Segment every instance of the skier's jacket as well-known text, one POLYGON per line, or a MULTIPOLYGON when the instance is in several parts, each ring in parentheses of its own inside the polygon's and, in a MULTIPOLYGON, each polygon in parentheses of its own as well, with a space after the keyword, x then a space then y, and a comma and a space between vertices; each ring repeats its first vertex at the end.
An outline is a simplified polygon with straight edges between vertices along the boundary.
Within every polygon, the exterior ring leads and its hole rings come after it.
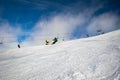
POLYGON ((51 44, 56 44, 54 43, 58 42, 58 38, 55 37, 53 40, 53 43, 51 44))
POLYGON ((18 48, 20 48, 20 45, 18 43, 18 48))
POLYGON ((49 45, 50 42, 48 40, 45 41, 47 46, 48 45, 49 45))

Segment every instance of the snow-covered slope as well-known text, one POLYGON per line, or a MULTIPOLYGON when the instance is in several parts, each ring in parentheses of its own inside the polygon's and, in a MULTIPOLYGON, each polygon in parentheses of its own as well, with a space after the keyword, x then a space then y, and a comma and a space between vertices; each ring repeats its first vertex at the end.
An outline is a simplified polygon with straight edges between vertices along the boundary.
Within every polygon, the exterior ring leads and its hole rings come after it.
POLYGON ((30 47, 17 49, 5 50, 1 50, 0 53, 0 80, 120 80, 120 30, 118 30, 106 34, 95 37, 88 38, 84 39, 69 41, 64 42, 55 44, 56 45, 40 46, 30 47))

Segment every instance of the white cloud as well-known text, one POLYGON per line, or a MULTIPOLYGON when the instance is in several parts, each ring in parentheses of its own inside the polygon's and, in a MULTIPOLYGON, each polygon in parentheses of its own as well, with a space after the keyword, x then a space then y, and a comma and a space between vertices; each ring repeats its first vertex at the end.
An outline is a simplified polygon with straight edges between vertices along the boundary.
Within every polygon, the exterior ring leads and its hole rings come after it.
MULTIPOLYGON (((35 26, 34 31, 31 35, 34 39, 32 42, 32 43, 39 44, 44 44, 44 41, 47 39, 51 41, 53 41, 51 40, 55 37, 59 37, 59 40, 62 40, 64 36, 65 39, 69 39, 71 36, 71 34, 77 26, 83 24, 85 22, 85 18, 84 16, 80 14, 75 16, 76 15, 66 14, 60 14, 58 15, 52 16, 48 19, 43 19, 37 22, 35 26)), ((28 39, 26 40, 32 40, 30 39, 32 38, 28 39)))
POLYGON ((64 38, 65 40, 69 40, 69 39, 74 31, 79 25, 80 27, 79 26, 79 30, 81 26, 81 28, 85 27, 80 25, 83 25, 87 20, 88 22, 88 20, 95 11, 102 7, 101 5, 99 6, 94 9, 92 8, 94 7, 91 7, 79 12, 76 14, 72 13, 74 14, 68 13, 70 12, 65 13, 67 12, 64 13, 64 12, 60 14, 56 14, 55 16, 55 14, 46 18, 45 17, 38 21, 34 27, 35 27, 33 31, 33 32, 30 37, 25 40, 22 44, 26 46, 33 45, 45 44, 45 40, 48 39, 49 39, 51 42, 54 37, 59 37, 59 40, 62 40, 64 38))
POLYGON ((109 13, 105 13, 99 16, 92 19, 87 29, 89 34, 94 35, 96 34, 96 31, 100 29, 104 31, 104 32, 108 32, 119 28, 120 25, 119 20, 120 22, 120 17, 115 14, 111 13, 110 11, 109 13))
MULTIPOLYGON (((92 5, 94 6, 86 7, 86 6, 80 11, 76 12, 72 14, 67 14, 66 12, 70 12, 66 9, 67 7, 67 6, 63 6, 64 9, 65 7, 65 12, 63 12, 63 14, 60 14, 56 13, 56 15, 49 16, 49 18, 43 17, 46 19, 41 19, 37 22, 35 26, 33 26, 34 28, 32 34, 30 31, 30 35, 32 35, 26 39, 26 40, 22 42, 21 46, 25 46, 38 45, 44 44, 45 40, 48 39, 51 41, 54 37, 59 37, 59 40, 62 40, 63 38, 68 40, 71 36, 72 32, 79 26, 82 28, 86 26, 83 26, 81 27, 82 24, 90 20, 88 19, 98 10, 103 7, 103 4, 99 4, 96 6, 92 5)), ((103 31, 106 32, 116 29, 119 25, 120 26, 119 22, 120 20, 118 16, 112 13, 106 13, 94 18, 91 21, 88 27, 87 26, 88 33, 92 34, 92 35, 96 34, 96 30, 99 29, 105 30, 103 31)), ((4 36, 7 37, 13 37, 11 38, 6 39, 3 41, 9 42, 17 40, 17 36, 23 34, 22 31, 19 26, 17 26, 13 28, 11 26, 8 22, 3 22, 5 23, 0 24, 0 37, 4 36)), ((81 9, 82 7, 83 6, 79 7, 74 5, 77 5, 73 3, 73 6, 78 7, 78 11, 80 7, 81 9)), ((72 9, 75 9, 69 6, 68 7, 72 13, 72 9)), ((30 1, 26 1, 27 4, 31 4, 31 2, 30 1)), ((86 35, 84 33, 80 35, 83 37, 86 35)), ((95 0, 93 0, 92 4, 95 4, 96 2, 94 3, 95 0)), ((47 3, 46 1, 45 3, 47 3)), ((79 2, 78 4, 80 4, 79 2)))
MULTIPOLYGON (((17 36, 22 33, 22 32, 19 26, 14 27, 10 25, 7 21, 4 21, 0 23, 0 42, 4 43, 2 45, 5 47, 11 48, 12 47, 16 47, 17 43, 18 44, 17 40, 17 36)), ((0 46, 1 46, 1 45, 0 44, 0 46)))

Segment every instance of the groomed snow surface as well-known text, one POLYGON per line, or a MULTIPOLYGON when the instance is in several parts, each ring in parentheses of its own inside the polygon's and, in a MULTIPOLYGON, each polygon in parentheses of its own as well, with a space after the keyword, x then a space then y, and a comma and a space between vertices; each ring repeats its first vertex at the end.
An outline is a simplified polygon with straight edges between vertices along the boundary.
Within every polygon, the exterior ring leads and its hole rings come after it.
POLYGON ((76 40, 62 42, 54 45, 47 45, 31 47, 22 48, 18 49, 0 50, 0 80, 120 80, 120 30, 118 30, 106 34, 88 38, 76 40))

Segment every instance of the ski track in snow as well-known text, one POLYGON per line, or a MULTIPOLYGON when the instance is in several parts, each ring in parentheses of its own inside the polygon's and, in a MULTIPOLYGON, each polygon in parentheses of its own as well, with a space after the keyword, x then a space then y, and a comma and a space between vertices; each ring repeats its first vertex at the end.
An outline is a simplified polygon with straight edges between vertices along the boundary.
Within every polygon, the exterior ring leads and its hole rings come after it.
POLYGON ((0 80, 120 80, 120 30, 118 30, 106 34, 84 39, 69 41, 64 42, 55 44, 56 45, 41 46, 29 47, 25 48, 4 50, 0 50, 0 80))

